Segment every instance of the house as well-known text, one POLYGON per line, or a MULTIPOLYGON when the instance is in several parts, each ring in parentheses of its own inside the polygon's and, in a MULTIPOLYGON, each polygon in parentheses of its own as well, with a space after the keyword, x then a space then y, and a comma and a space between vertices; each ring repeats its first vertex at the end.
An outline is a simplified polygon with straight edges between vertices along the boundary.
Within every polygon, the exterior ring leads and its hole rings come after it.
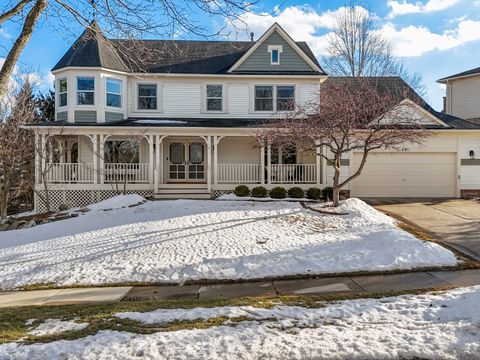
MULTIPOLYGON (((29 126, 35 132, 36 156, 36 206, 38 211, 44 210, 42 199, 47 188, 54 210, 61 204, 80 206, 112 196, 120 190, 158 198, 211 198, 230 192, 239 184, 271 188, 275 186, 326 187, 332 183, 333 170, 320 156, 324 149, 318 148, 316 154, 303 153, 293 148, 283 149, 261 142, 257 136, 261 127, 271 119, 289 112, 295 104, 311 104, 318 100, 320 88, 330 81, 306 42, 296 42, 276 23, 256 41, 220 41, 106 40, 94 22, 75 42, 53 69, 56 90, 55 121, 29 126)), ((435 111, 427 104, 419 105, 406 99, 401 105, 419 114, 436 135, 422 147, 407 146, 400 152, 381 152, 370 155, 364 174, 350 185, 350 193, 354 196, 418 196, 459 197, 463 190, 480 190, 480 181, 468 178, 470 170, 480 168, 474 159, 479 150, 474 146, 480 125, 435 111)), ((358 154, 352 153, 342 161, 344 177, 359 160, 358 154)), ((387 86, 407 86, 400 78, 378 78, 387 86)))

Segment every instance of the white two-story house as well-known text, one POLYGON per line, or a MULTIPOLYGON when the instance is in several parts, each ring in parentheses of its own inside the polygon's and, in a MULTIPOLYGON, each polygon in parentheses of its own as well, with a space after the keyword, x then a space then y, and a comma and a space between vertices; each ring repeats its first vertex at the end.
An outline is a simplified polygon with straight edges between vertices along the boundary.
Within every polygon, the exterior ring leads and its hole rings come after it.
MULTIPOLYGON (((322 86, 330 81, 306 43, 295 41, 276 23, 256 41, 233 42, 221 41, 187 41, 143 40, 130 43, 126 40, 106 40, 94 25, 82 34, 53 69, 56 90, 55 121, 29 126, 35 132, 36 152, 36 206, 38 211, 45 210, 41 200, 47 187, 54 210, 61 204, 80 206, 110 197, 122 190, 147 197, 168 198, 188 197, 211 198, 232 190, 238 185, 274 187, 325 187, 332 183, 332 169, 320 156, 324 149, 317 148, 317 153, 303 153, 296 148, 283 149, 260 141, 259 131, 269 119, 289 112, 296 105, 316 103, 322 86), (153 54, 154 60, 140 66, 127 51, 138 51, 138 43, 153 54), (48 145, 52 140, 60 151, 53 155, 48 145)), ((349 189, 353 196, 379 196, 458 197, 465 190, 480 189, 480 181, 462 182, 463 160, 473 158, 461 139, 477 137, 480 125, 435 111, 427 104, 417 105, 412 102, 407 105, 423 117, 435 136, 422 147, 407 147, 397 152, 381 152, 372 155, 362 176, 353 182, 349 189)), ((360 155, 353 153, 342 161, 344 177, 357 164, 360 155)), ((408 86, 399 78, 377 78, 383 86, 403 87, 408 86)))

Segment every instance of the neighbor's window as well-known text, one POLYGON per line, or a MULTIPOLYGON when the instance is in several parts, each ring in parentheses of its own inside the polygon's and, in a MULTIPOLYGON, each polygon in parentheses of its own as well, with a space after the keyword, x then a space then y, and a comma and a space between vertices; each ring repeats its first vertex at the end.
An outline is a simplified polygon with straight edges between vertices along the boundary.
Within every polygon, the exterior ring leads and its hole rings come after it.
POLYGON ((135 140, 130 141, 124 140, 120 140, 118 141, 106 141, 104 145, 104 158, 106 163, 139 163, 139 148, 140 142, 135 140))
POLYGON ((286 111, 293 110, 294 108, 295 102, 295 97, 294 95, 295 91, 294 86, 277 86, 277 98, 276 102, 277 106, 277 111, 286 111))
POLYGON ((273 111, 273 86, 255 86, 255 103, 254 105, 255 111, 273 111))
POLYGON ((106 106, 112 107, 116 107, 120 108, 121 106, 122 81, 117 79, 110 78, 106 78, 106 106))
POLYGON ((94 105, 95 89, 95 77, 77 77, 77 105, 94 105))
POLYGON ((223 103, 223 86, 221 85, 207 85, 206 88, 206 107, 207 111, 222 111, 223 103))
POLYGON ((157 84, 138 84, 138 109, 143 110, 157 110, 157 84))
POLYGON ((58 90, 59 96, 59 105, 60 107, 67 106, 67 79, 62 79, 58 81, 59 88, 59 92, 58 90))

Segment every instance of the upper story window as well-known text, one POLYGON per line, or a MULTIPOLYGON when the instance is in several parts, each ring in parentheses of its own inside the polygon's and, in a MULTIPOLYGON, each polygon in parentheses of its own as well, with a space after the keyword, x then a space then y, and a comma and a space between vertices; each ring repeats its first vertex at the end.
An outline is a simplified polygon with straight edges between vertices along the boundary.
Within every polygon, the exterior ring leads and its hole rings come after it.
POLYGON ((58 82, 59 103, 59 107, 62 107, 67 106, 68 97, 67 94, 67 79, 60 79, 58 82))
POLYGON ((285 86, 285 85, 280 86, 266 85, 255 85, 255 92, 254 111, 290 111, 294 109, 295 105, 295 87, 292 85, 285 86))
POLYGON ((95 91, 95 77, 77 77, 77 105, 94 105, 95 91))
POLYGON ((138 110, 157 110, 157 84, 138 84, 138 110))
POLYGON ((280 65, 280 56, 283 50, 283 46, 281 45, 269 45, 268 47, 268 51, 270 54, 271 65, 280 65))
POLYGON ((221 85, 206 85, 206 110, 209 111, 222 111, 223 109, 223 86, 221 85))
POLYGON ((255 86, 255 101, 254 108, 255 106, 255 111, 273 111, 273 86, 255 86))
POLYGON ((294 110, 295 104, 295 93, 294 95, 295 90, 294 86, 277 86, 277 98, 276 102, 277 106, 277 111, 289 111, 294 110))
POLYGON ((106 106, 120 108, 122 103, 121 99, 122 89, 122 81, 118 79, 111 78, 107 78, 106 81, 106 106))

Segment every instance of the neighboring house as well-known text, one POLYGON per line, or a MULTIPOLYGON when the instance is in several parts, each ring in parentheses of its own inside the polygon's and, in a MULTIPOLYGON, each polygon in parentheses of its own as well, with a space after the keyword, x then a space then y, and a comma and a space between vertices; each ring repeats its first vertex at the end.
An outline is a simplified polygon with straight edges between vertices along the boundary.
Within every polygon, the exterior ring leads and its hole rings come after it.
MULTIPOLYGON (((44 180, 48 183, 51 200, 54 210, 62 203, 72 206, 80 206, 110 197, 125 186, 127 191, 160 198, 194 197, 209 198, 231 191, 239 184, 271 188, 275 186, 324 187, 332 185, 333 169, 318 154, 303 153, 294 148, 280 149, 258 140, 259 127, 273 117, 285 115, 296 104, 312 104, 319 100, 319 91, 327 76, 306 43, 294 41, 278 24, 274 25, 255 42, 138 40, 144 48, 150 49, 155 59, 146 66, 131 59, 143 57, 137 42, 126 40, 106 40, 98 31, 86 30, 51 71, 55 76, 56 98, 55 121, 32 126, 36 139, 36 208, 40 211, 45 209, 37 197, 44 195, 44 180), (55 139, 62 151, 56 156, 47 155, 47 139, 55 139)), ((406 98, 401 105, 416 113, 435 134, 423 147, 406 145, 401 151, 372 153, 362 176, 352 183, 349 190, 353 196, 382 196, 459 197, 463 190, 480 190, 480 181, 468 178, 471 169, 480 169, 477 163, 464 165, 473 158, 470 151, 480 154, 480 143, 476 138, 480 125, 435 111, 425 103, 418 105, 406 98), (464 172, 469 180, 464 182, 464 172)), ((401 88, 408 86, 399 78, 377 78, 379 84, 401 88)), ((359 155, 354 153, 342 161, 344 177, 358 161, 359 155)))

